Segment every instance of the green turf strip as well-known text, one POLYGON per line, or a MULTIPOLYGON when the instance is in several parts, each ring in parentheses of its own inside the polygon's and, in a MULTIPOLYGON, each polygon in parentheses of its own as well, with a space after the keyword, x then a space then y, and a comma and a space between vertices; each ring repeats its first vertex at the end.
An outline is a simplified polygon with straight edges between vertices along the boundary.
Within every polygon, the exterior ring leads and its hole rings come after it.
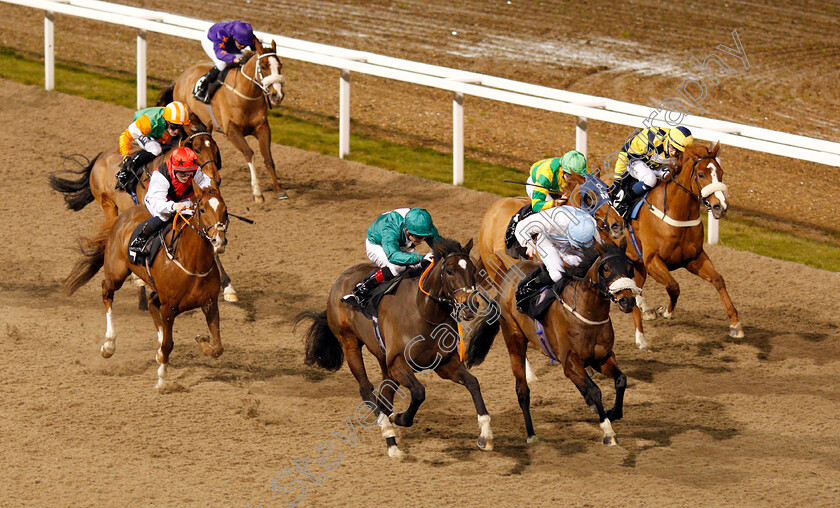
MULTIPOLYGON (((728 218, 721 222, 720 237, 721 244, 737 249, 749 251, 766 256, 795 262, 830 271, 840 271, 840 249, 832 244, 806 239, 787 233, 775 231, 745 219, 728 218)), ((370 165, 447 183, 452 182, 452 158, 450 154, 428 149, 407 146, 351 134, 351 152, 347 159, 370 165)), ((136 103, 136 82, 132 74, 103 70, 91 71, 81 66, 56 62, 56 91, 133 108, 136 103)), ((280 107, 281 114, 276 110, 271 113, 272 142, 328 155, 337 155, 339 133, 337 129, 299 118, 280 107)), ((503 183, 505 179, 521 180, 526 177, 523 172, 512 168, 466 158, 464 165, 465 187, 506 196, 521 195, 522 187, 503 183)), ((8 48, 0 47, 0 77, 21 83, 43 87, 44 83, 43 61, 25 56, 8 48)), ((147 87, 149 104, 154 104, 162 88, 167 84, 166 80, 150 78, 147 87)))

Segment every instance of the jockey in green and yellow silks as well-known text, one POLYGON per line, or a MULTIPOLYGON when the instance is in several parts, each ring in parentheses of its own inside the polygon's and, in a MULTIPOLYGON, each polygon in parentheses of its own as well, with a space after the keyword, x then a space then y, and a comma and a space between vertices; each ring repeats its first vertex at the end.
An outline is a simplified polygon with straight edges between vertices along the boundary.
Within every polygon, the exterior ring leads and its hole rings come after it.
POLYGON ((658 178, 665 179, 669 176, 669 167, 693 141, 693 137, 689 129, 680 126, 669 129, 656 127, 651 127, 641 131, 625 144, 620 153, 614 170, 616 183, 611 187, 615 209, 624 216, 636 198, 641 197, 655 186, 658 178), (629 195, 625 195, 619 183, 628 173, 638 181, 629 190, 629 195))
POLYGON ((590 174, 586 162, 585 156, 580 152, 572 150, 560 157, 540 160, 532 165, 526 187, 526 193, 531 200, 532 210, 538 212, 556 206, 564 205, 568 200, 569 187, 566 175, 577 174, 584 177, 590 174))

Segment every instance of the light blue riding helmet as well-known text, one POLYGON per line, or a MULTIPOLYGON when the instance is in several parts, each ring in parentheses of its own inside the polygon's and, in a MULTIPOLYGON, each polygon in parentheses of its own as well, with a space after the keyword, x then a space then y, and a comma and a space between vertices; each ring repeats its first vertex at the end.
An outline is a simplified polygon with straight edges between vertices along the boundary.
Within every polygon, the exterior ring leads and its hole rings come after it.
POLYGON ((574 247, 579 249, 591 247, 595 241, 596 229, 594 221, 589 214, 581 210, 574 208, 574 217, 568 227, 568 241, 574 247))

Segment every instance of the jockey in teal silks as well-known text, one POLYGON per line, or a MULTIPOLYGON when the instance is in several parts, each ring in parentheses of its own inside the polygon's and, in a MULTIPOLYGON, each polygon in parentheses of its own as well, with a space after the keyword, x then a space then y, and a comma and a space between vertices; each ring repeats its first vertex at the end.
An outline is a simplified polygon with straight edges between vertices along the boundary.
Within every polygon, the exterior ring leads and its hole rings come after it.
POLYGON ((344 296, 341 300, 346 303, 363 308, 372 292, 380 283, 392 279, 403 272, 406 268, 418 265, 425 259, 431 261, 432 254, 427 254, 424 259, 414 248, 425 242, 430 246, 441 237, 433 223, 430 214, 423 208, 400 208, 382 215, 375 220, 367 231, 366 252, 371 261, 379 267, 356 285, 352 293, 344 296))

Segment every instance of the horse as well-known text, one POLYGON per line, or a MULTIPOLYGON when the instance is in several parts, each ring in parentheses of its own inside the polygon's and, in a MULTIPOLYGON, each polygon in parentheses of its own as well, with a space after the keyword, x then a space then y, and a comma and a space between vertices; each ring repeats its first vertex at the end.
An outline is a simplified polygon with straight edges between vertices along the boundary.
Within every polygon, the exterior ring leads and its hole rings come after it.
POLYGON ((636 343, 640 349, 649 350, 649 344, 644 335, 642 320, 656 319, 657 313, 668 320, 672 317, 680 292, 679 285, 669 272, 682 267, 711 283, 718 292, 727 312, 730 322, 729 335, 734 338, 744 338, 744 332, 738 313, 728 294, 723 277, 718 273, 703 248, 704 232, 698 204, 703 204, 717 220, 723 218, 728 210, 728 188, 722 181, 723 171, 717 158, 720 148, 719 141, 711 150, 699 143, 691 144, 674 164, 667 180, 650 191, 642 205, 638 217, 630 221, 626 232, 628 257, 636 264, 636 284, 642 288, 648 274, 666 287, 670 302, 667 309, 652 310, 642 296, 637 297, 638 308, 634 310, 636 343))
MULTIPOLYGON (((415 376, 415 372, 432 370, 442 378, 466 386, 470 393, 477 412, 480 431, 478 447, 486 451, 493 450, 493 437, 490 425, 490 417, 485 406, 478 381, 465 367, 455 349, 459 341, 460 321, 472 321, 476 317, 471 302, 478 294, 475 288, 475 267, 469 256, 473 243, 471 239, 464 248, 456 241, 443 238, 433 243, 434 260, 419 279, 403 278, 396 289, 382 298, 378 312, 378 320, 385 347, 379 345, 371 321, 355 308, 340 301, 342 296, 352 291, 355 284, 376 267, 370 263, 357 265, 345 271, 332 286, 325 311, 319 313, 311 311, 298 315, 296 324, 308 318, 313 321, 306 334, 306 364, 334 371, 340 368, 346 356, 349 368, 358 382, 362 399, 376 415, 391 457, 403 458, 404 454, 397 446, 393 424, 410 428, 420 405, 425 400, 425 389, 415 376), (379 362, 383 380, 377 397, 366 372, 362 355, 363 345, 379 362), (398 414, 392 412, 395 392, 405 398, 398 385, 406 386, 410 392, 410 404, 406 411, 398 414)), ((494 336, 498 330, 498 321, 483 320, 482 330, 475 330, 474 337, 494 336)))
POLYGON ((273 181, 273 189, 280 199, 287 199, 288 195, 280 186, 270 148, 271 134, 268 118, 268 107, 278 107, 284 98, 282 64, 276 53, 276 41, 268 49, 256 40, 256 53, 250 53, 243 63, 229 72, 222 87, 215 93, 209 106, 193 97, 194 84, 210 69, 211 64, 196 64, 184 71, 177 80, 162 92, 157 105, 164 105, 174 100, 183 102, 207 124, 214 123, 245 157, 250 172, 253 200, 259 204, 264 202, 255 167, 252 161, 254 153, 244 136, 253 135, 258 139, 260 151, 273 181))
POLYGON ((174 247, 158 254, 149 271, 143 266, 128 262, 127 248, 133 229, 150 216, 144 205, 137 205, 102 223, 94 237, 79 239, 79 249, 82 255, 63 283, 65 292, 69 296, 89 281, 103 267, 102 297, 106 313, 106 326, 105 341, 99 350, 106 359, 114 354, 116 346, 116 333, 113 325, 112 306, 114 295, 131 273, 140 278, 152 289, 147 300, 149 311, 155 324, 159 345, 156 357, 159 364, 157 390, 165 390, 169 385, 167 381, 169 356, 173 348, 172 328, 175 317, 183 312, 200 307, 204 313, 211 337, 195 337, 204 354, 217 359, 223 352, 219 328, 218 298, 220 287, 220 276, 215 256, 224 252, 227 243, 226 232, 229 221, 226 204, 216 188, 208 191, 199 191, 192 216, 181 223, 181 230, 167 234, 167 244, 175 236, 174 247))
MULTIPOLYGON (((121 210, 125 210, 137 204, 127 191, 116 188, 116 176, 123 158, 116 146, 97 154, 92 161, 86 159, 84 164, 73 158, 80 166, 79 170, 69 172, 79 175, 77 179, 65 178, 52 174, 48 176, 50 187, 64 195, 67 208, 73 211, 79 211, 95 200, 99 203, 107 219, 115 219, 121 210)), ((196 115, 190 114, 191 123, 186 127, 187 138, 165 151, 146 167, 155 168, 166 160, 172 151, 179 146, 189 146, 197 155, 200 169, 211 178, 217 189, 221 183, 221 156, 218 146, 212 136, 213 127, 204 125, 196 115)), ((216 259, 221 272, 224 300, 231 302, 238 302, 238 297, 220 261, 216 259)), ((133 189, 139 203, 143 202, 150 176, 147 170, 142 172, 133 189)), ((140 303, 141 310, 146 310, 145 289, 141 288, 140 303)))
MULTIPOLYGON (((584 277, 576 276, 561 292, 562 301, 554 301, 542 319, 545 340, 548 346, 541 345, 534 320, 517 310, 514 284, 497 296, 501 312, 501 328, 507 347, 516 384, 516 393, 524 417, 528 443, 538 442, 530 415, 530 391, 526 374, 526 351, 529 342, 543 351, 562 366, 565 374, 575 385, 584 397, 586 403, 598 413, 604 445, 616 445, 615 434, 611 423, 623 417, 623 399, 627 377, 619 370, 613 350, 614 332, 609 315, 611 302, 617 302, 622 312, 629 313, 635 308, 635 295, 640 291, 633 281, 633 266, 624 255, 626 239, 622 239, 618 246, 611 243, 595 243, 595 253, 586 257, 593 264, 583 263, 578 274, 585 272, 584 277), (614 380, 616 395, 614 407, 605 411, 601 399, 601 391, 586 371, 589 367, 614 380)), ((468 350, 467 367, 480 364, 490 345, 480 343, 468 350)), ((540 265, 533 261, 522 261, 517 264, 520 273, 527 273, 540 265)), ((483 336, 473 340, 486 341, 489 337, 483 336)), ((522 277, 516 276, 517 284, 522 277)))

